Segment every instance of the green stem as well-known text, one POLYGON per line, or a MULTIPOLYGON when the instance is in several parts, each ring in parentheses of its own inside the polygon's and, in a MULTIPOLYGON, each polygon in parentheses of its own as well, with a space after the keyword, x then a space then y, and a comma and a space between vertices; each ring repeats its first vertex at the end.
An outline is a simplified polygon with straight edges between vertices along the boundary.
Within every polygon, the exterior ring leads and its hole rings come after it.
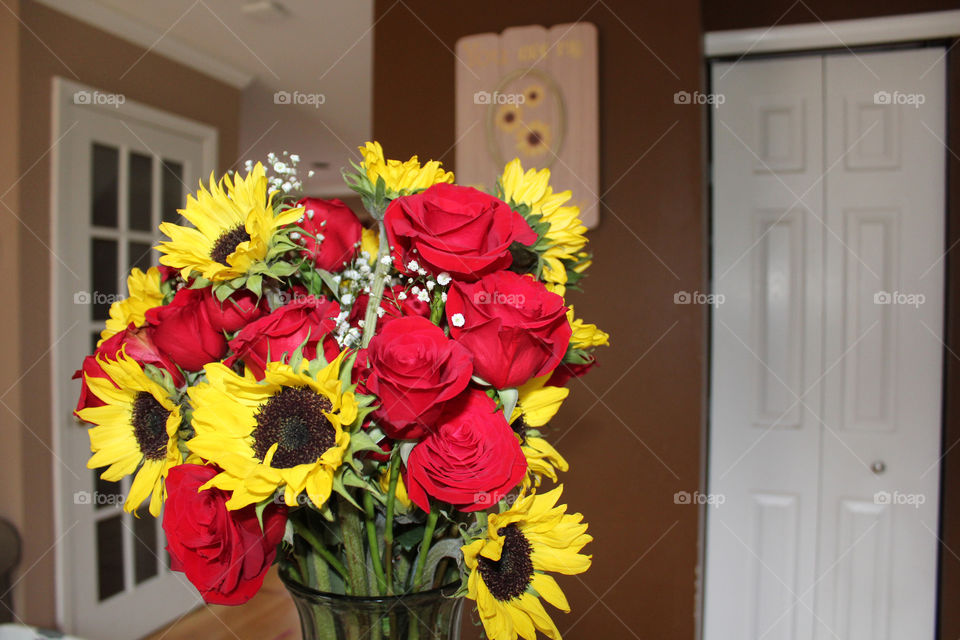
POLYGON ((391 457, 389 473, 389 483, 386 507, 386 521, 384 533, 384 562, 386 586, 388 595, 394 595, 393 566, 393 554, 394 532, 393 527, 397 487, 400 467, 398 451, 395 449, 391 457))
POLYGON ((341 501, 338 510, 338 515, 340 523, 347 569, 347 580, 353 595, 360 596, 368 596, 369 592, 367 587, 365 557, 363 548, 360 515, 348 502, 341 501))
POLYGON ((365 523, 369 550, 376 579, 378 591, 381 596, 385 594, 386 583, 380 556, 380 550, 376 533, 375 515, 373 497, 369 492, 364 491, 363 499, 363 503, 365 514, 365 523))
POLYGON ((364 322, 364 329, 362 338, 361 347, 366 348, 374 335, 378 319, 377 311, 380 305, 385 285, 386 276, 390 269, 391 264, 384 261, 383 257, 390 256, 389 244, 384 224, 381 220, 378 224, 379 228, 379 248, 374 273, 374 277, 368 301, 364 322))
POLYGON ((322 542, 312 531, 305 527, 296 527, 296 534, 303 538, 317 554, 325 560, 329 566, 336 570, 346 581, 347 577, 347 570, 343 565, 325 546, 322 542))
POLYGON ((412 588, 413 591, 419 591, 422 585, 423 575, 426 563, 427 556, 432 540, 439 513, 439 509, 432 506, 431 510, 427 518, 424 534, 420 547, 418 561, 412 588))

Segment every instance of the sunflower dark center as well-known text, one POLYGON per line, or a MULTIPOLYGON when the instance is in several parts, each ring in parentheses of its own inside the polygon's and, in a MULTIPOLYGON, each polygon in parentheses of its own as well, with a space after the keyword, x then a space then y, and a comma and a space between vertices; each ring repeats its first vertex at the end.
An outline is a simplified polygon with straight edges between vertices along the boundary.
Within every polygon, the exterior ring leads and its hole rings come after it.
POLYGON ((243 226, 238 226, 225 232, 216 240, 211 251, 210 256, 212 260, 225 266, 229 266, 226 259, 231 254, 235 251, 237 246, 242 243, 250 240, 250 236, 243 226))
POLYGON ((524 593, 533 576, 533 564, 531 558, 531 544, 515 524, 511 524, 499 529, 497 533, 504 538, 500 561, 494 561, 482 556, 478 556, 478 568, 484 583, 495 598, 501 601, 507 601, 520 596, 524 593))
POLYGON ((166 409, 148 392, 139 392, 134 399, 131 420, 134 430, 134 435, 141 451, 146 459, 159 460, 165 458, 168 439, 165 425, 171 412, 166 409))
POLYGON ((302 464, 314 463, 327 450, 335 444, 335 430, 323 412, 330 411, 332 404, 328 399, 307 387, 283 387, 280 392, 274 395, 259 408, 255 416, 257 425, 253 433, 254 441, 253 448, 257 457, 262 460, 273 443, 279 445, 270 464, 275 468, 289 468, 302 464))
POLYGON ((528 142, 531 146, 535 146, 539 145, 542 141, 542 137, 540 133, 536 131, 531 131, 527 137, 528 142))
POLYGON ((516 116, 514 112, 510 111, 512 112, 506 112, 504 115, 504 119, 507 123, 511 123, 515 120, 516 116))

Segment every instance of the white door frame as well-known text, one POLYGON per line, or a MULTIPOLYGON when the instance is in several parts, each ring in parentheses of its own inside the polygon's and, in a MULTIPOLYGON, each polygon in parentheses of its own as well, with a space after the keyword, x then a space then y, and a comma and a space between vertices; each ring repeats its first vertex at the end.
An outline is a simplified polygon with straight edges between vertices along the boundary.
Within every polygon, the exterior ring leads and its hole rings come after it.
POLYGON ((935 40, 960 36, 960 10, 952 10, 829 22, 815 22, 759 28, 707 32, 704 37, 704 56, 708 58, 794 51, 806 51, 891 44, 902 42, 935 40))
MULTIPOLYGON (((706 32, 703 37, 703 54, 705 62, 718 58, 758 56, 781 53, 815 53, 830 49, 853 49, 859 47, 893 45, 898 43, 932 41, 960 37, 960 9, 828 22, 821 21, 766 27, 706 32)), ((701 507, 701 514, 698 559, 699 573, 696 600, 696 638, 704 638, 705 558, 707 545, 705 509, 701 507)), ((707 464, 709 453, 705 453, 703 482, 706 487, 708 475, 707 464)), ((939 607, 940 578, 938 574, 936 587, 938 594, 937 611, 939 607)), ((714 213, 711 203, 709 215, 712 220, 714 213)), ((709 439, 710 426, 708 421, 706 433, 709 439)), ((940 486, 942 502, 943 485, 941 480, 940 486)), ((944 306, 948 300, 944 291, 944 306)), ((944 331, 950 326, 945 322, 944 331)))
MULTIPOLYGON (((71 117, 77 109, 89 110, 114 117, 121 116, 124 121, 141 123, 196 139, 201 145, 201 159, 200 176, 207 176, 217 168, 218 134, 217 128, 126 99, 118 106, 115 101, 77 100, 76 95, 119 95, 59 77, 54 77, 52 83, 52 101, 50 187, 51 270, 50 297, 50 344, 55 345, 60 338, 57 327, 65 299, 60 290, 64 287, 62 268, 56 256, 60 255, 58 227, 65 200, 69 195, 65 186, 68 172, 60 170, 61 154, 58 142, 65 137, 76 123, 71 117)), ((63 450, 61 434, 61 418, 73 409, 61 402, 59 386, 62 382, 62 369, 79 367, 80 363, 63 363, 55 347, 51 352, 51 401, 54 419, 52 439, 54 456, 60 458, 63 450)), ((61 629, 71 618, 70 603, 67 591, 67 569, 64 555, 58 547, 54 550, 55 570, 56 620, 61 629)), ((63 464, 53 464, 54 507, 55 539, 60 540, 69 532, 64 520, 63 464)))

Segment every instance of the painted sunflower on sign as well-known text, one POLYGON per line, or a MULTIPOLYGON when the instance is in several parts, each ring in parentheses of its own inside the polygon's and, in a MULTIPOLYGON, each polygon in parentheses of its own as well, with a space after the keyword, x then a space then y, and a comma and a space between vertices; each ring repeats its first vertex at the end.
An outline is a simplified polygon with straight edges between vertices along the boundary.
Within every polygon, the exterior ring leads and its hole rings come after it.
POLYGON ((192 423, 197 435, 187 442, 189 449, 199 456, 218 465, 223 471, 201 488, 213 487, 234 492, 226 507, 232 510, 266 500, 283 486, 286 505, 297 505, 297 496, 304 491, 315 506, 322 507, 333 489, 334 472, 342 464, 351 436, 342 429, 354 422, 359 411, 353 391, 342 392, 339 371, 345 352, 328 365, 311 374, 306 360, 295 367, 281 362, 268 362, 263 380, 257 381, 251 373, 241 376, 219 362, 205 366, 207 382, 188 389, 193 410, 192 423))
POLYGON ((579 552, 592 539, 580 514, 566 514, 566 505, 555 506, 562 492, 562 485, 543 495, 532 494, 520 499, 506 512, 489 515, 486 536, 462 547, 465 564, 468 570, 467 597, 476 601, 487 636, 492 640, 515 640, 518 636, 528 640, 536 640, 537 630, 553 640, 562 640, 559 631, 541 603, 541 598, 565 612, 570 612, 565 595, 547 571, 573 575, 587 571, 592 558, 579 552))
POLYGON ((187 227, 165 222, 160 225, 160 231, 171 239, 161 242, 156 248, 164 254, 160 259, 161 264, 179 269, 186 279, 192 271, 213 282, 230 280, 246 275, 257 265, 266 259, 273 239, 281 227, 297 221, 303 214, 303 207, 291 208, 275 214, 272 202, 274 192, 267 194, 268 182, 262 165, 258 162, 244 179, 237 174, 224 176, 220 183, 215 183, 212 174, 208 190, 201 184, 196 196, 188 196, 186 208, 179 211, 194 227, 187 227))
POLYGON ((163 386, 148 377, 138 363, 128 358, 122 350, 115 361, 97 360, 108 378, 85 376, 86 383, 91 392, 106 404, 99 407, 88 407, 78 411, 78 416, 84 421, 97 425, 88 430, 93 454, 87 464, 88 468, 109 467, 100 474, 104 480, 115 482, 127 475, 136 473, 123 508, 130 513, 145 500, 150 497, 149 511, 155 517, 159 515, 165 498, 164 480, 170 468, 181 463, 182 458, 178 445, 178 432, 181 422, 180 409, 163 386))

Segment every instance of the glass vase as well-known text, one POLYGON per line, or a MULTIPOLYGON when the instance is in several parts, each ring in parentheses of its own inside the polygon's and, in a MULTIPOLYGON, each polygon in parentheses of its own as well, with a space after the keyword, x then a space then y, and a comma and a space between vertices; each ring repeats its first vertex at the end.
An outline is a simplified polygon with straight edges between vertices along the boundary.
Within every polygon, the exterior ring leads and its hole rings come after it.
POLYGON ((460 626, 464 598, 452 596, 460 586, 458 582, 432 590, 395 596, 371 597, 360 597, 321 592, 304 585, 281 569, 279 575, 292 597, 300 617, 303 640, 460 640, 460 626))

